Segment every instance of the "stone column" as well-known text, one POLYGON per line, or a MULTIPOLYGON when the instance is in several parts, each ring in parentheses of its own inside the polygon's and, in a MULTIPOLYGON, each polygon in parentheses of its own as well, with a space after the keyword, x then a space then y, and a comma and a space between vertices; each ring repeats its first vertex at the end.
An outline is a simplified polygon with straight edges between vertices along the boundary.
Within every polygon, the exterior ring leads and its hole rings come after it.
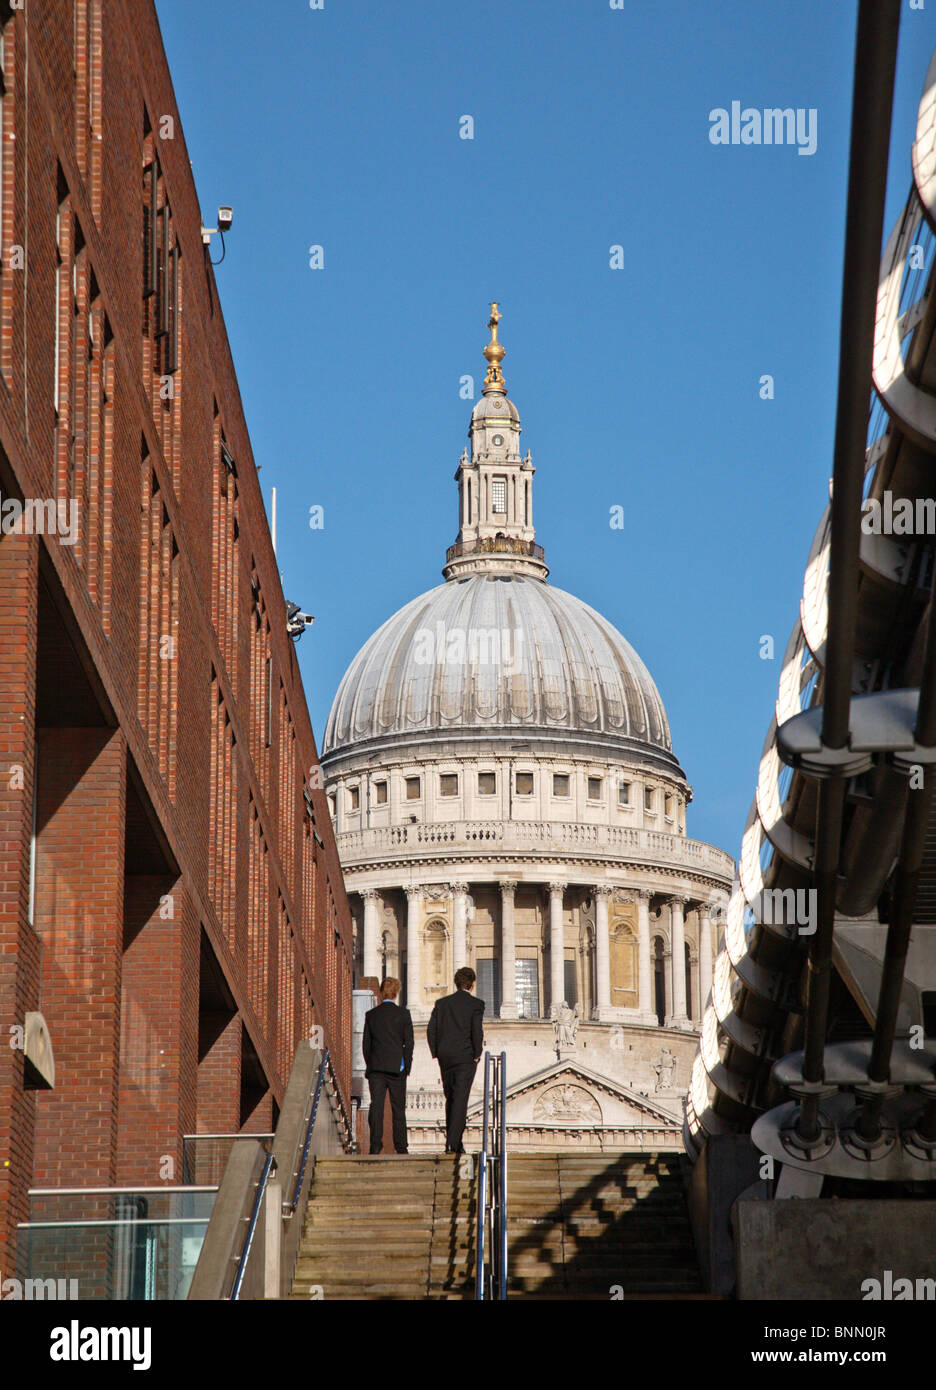
POLYGON ((553 881, 549 883, 550 903, 550 953, 551 975, 550 1006, 552 1008, 564 999, 564 941, 563 918, 563 899, 566 883, 562 881, 553 881))
POLYGON ((609 903, 612 889, 605 885, 596 885, 593 890, 596 902, 596 1016, 599 1020, 608 1016, 611 1005, 610 960, 609 903))
POLYGON ((361 894, 364 903, 363 952, 363 963, 362 974, 364 978, 375 977, 379 980, 382 978, 379 957, 379 931, 380 899, 376 889, 362 889, 361 894))
POLYGON ((706 903, 701 903, 698 907, 700 929, 699 936, 699 975, 700 1013, 704 1014, 712 988, 713 968, 712 935, 710 906, 706 903))
POLYGON ((501 901, 501 952, 500 956, 501 978, 501 1000, 499 1017, 517 1019, 516 985, 516 964, 514 911, 517 880, 508 880, 500 881, 501 901))
POLYGON ((469 886, 467 882, 453 882, 450 886, 453 896, 453 970, 456 971, 467 964, 467 895, 469 886))
POLYGON ((684 914, 686 898, 674 896, 669 899, 671 918, 671 967, 672 989, 672 1015, 668 1021, 670 1026, 681 1028, 691 1027, 687 1011, 686 988, 686 967, 684 914))
POLYGON ((407 919, 406 932, 407 954, 407 1006, 416 1017, 422 1007, 421 962, 421 945, 422 939, 420 922, 423 901, 421 888, 409 888, 407 892, 407 919))
POLYGON ((637 890, 635 894, 638 910, 638 1007, 646 1023, 656 1027, 658 1022, 654 1004, 650 924, 650 893, 646 890, 637 890))

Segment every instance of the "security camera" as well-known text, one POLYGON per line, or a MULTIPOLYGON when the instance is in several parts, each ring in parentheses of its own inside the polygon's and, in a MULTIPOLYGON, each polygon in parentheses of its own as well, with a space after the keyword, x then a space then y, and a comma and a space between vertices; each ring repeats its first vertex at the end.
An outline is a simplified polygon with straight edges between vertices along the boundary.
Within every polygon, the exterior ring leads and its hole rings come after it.
POLYGON ((229 231, 233 222, 233 208, 229 207, 218 207, 218 230, 223 233, 229 231))
POLYGON ((287 601, 286 607, 287 611, 286 622, 287 632, 293 641, 297 641, 306 629, 314 623, 314 617, 302 611, 297 604, 287 601))

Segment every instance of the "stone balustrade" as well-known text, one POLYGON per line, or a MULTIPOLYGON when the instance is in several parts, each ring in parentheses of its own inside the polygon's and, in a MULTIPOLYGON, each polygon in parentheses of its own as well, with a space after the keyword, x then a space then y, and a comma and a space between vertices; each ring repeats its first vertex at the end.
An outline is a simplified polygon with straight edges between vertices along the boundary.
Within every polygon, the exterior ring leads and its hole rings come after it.
POLYGON ((443 822, 417 822, 403 825, 367 828, 340 833, 336 837, 341 862, 345 868, 367 864, 396 850, 445 858, 457 855, 467 858, 484 851, 516 852, 541 857, 574 856, 576 850, 586 857, 670 866, 710 874, 730 884, 734 876, 734 862, 729 854, 707 843, 652 829, 566 822, 479 820, 443 822))
POLYGON ((418 1091, 408 1090, 406 1101, 407 1111, 430 1112, 436 1112, 440 1115, 444 1114, 445 1103, 444 1092, 440 1089, 425 1089, 421 1087, 418 1091))

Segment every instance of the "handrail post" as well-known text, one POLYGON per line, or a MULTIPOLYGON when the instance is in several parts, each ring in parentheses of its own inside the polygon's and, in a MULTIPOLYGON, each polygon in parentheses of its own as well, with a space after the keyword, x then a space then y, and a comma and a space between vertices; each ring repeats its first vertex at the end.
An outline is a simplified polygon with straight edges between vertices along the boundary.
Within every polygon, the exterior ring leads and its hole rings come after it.
POLYGON ((506 1224, 507 1204, 507 1161, 506 1138, 506 1095, 507 1091, 506 1072, 506 1051, 500 1054, 500 1111, 499 1124, 500 1128, 499 1147, 500 1168, 499 1175, 500 1200, 499 1205, 499 1239, 500 1245, 499 1262, 499 1296, 502 1301, 507 1298, 507 1228, 506 1224))
POLYGON ((487 1209, 487 1164, 488 1142, 488 1119, 490 1088, 490 1053, 485 1053, 484 1064, 484 1084, 482 1114, 482 1139, 478 1185, 478 1238, 476 1280, 476 1300, 481 1301, 485 1296, 485 1244, 487 1209))
POLYGON ((485 1052, 482 1112, 482 1135, 477 1203, 478 1213, 478 1230, 475 1295, 477 1300, 494 1299, 501 1301, 507 1298, 507 1239, 506 1212, 507 1196, 506 1142, 506 1053, 502 1052, 498 1058, 485 1052), (493 1177, 489 1174, 490 1164, 496 1165, 493 1177))

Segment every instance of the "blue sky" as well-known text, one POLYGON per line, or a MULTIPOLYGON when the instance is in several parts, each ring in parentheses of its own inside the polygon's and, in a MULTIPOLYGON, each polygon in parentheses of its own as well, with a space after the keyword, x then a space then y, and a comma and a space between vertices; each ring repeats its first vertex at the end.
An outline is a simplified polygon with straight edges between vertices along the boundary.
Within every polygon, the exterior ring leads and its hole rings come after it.
MULTIPOLYGON (((457 527, 455 473, 472 405, 458 396, 464 373, 481 380, 489 300, 501 302, 505 376, 537 468, 533 517, 555 582, 607 615, 643 656, 669 711, 675 749, 695 791, 687 829, 737 855, 785 648, 799 606, 803 569, 831 470, 856 4, 827 0, 639 3, 612 10, 607 0, 328 1, 317 11, 303 0, 156 0, 205 220, 224 202, 236 210, 218 283, 265 497, 277 486, 279 558, 287 594, 317 618, 297 648, 318 741, 340 676, 361 644, 395 609, 434 584, 457 527), (789 146, 714 146, 709 140, 710 110, 741 106, 816 108, 819 148, 808 157, 789 146), (759 658, 761 635, 774 636, 776 660, 759 658), (324 529, 309 529, 310 506, 324 506, 324 529), (775 399, 760 400, 759 379, 774 376, 775 399), (324 270, 309 268, 310 246, 324 247, 324 270), (622 505, 626 530, 609 527, 610 508, 622 505), (459 139, 461 116, 473 116, 474 139, 459 139), (608 266, 613 245, 623 246, 625 270, 608 266)), ((936 0, 921 12, 906 2, 902 20, 886 234, 907 196, 917 103, 936 34, 936 0)))

